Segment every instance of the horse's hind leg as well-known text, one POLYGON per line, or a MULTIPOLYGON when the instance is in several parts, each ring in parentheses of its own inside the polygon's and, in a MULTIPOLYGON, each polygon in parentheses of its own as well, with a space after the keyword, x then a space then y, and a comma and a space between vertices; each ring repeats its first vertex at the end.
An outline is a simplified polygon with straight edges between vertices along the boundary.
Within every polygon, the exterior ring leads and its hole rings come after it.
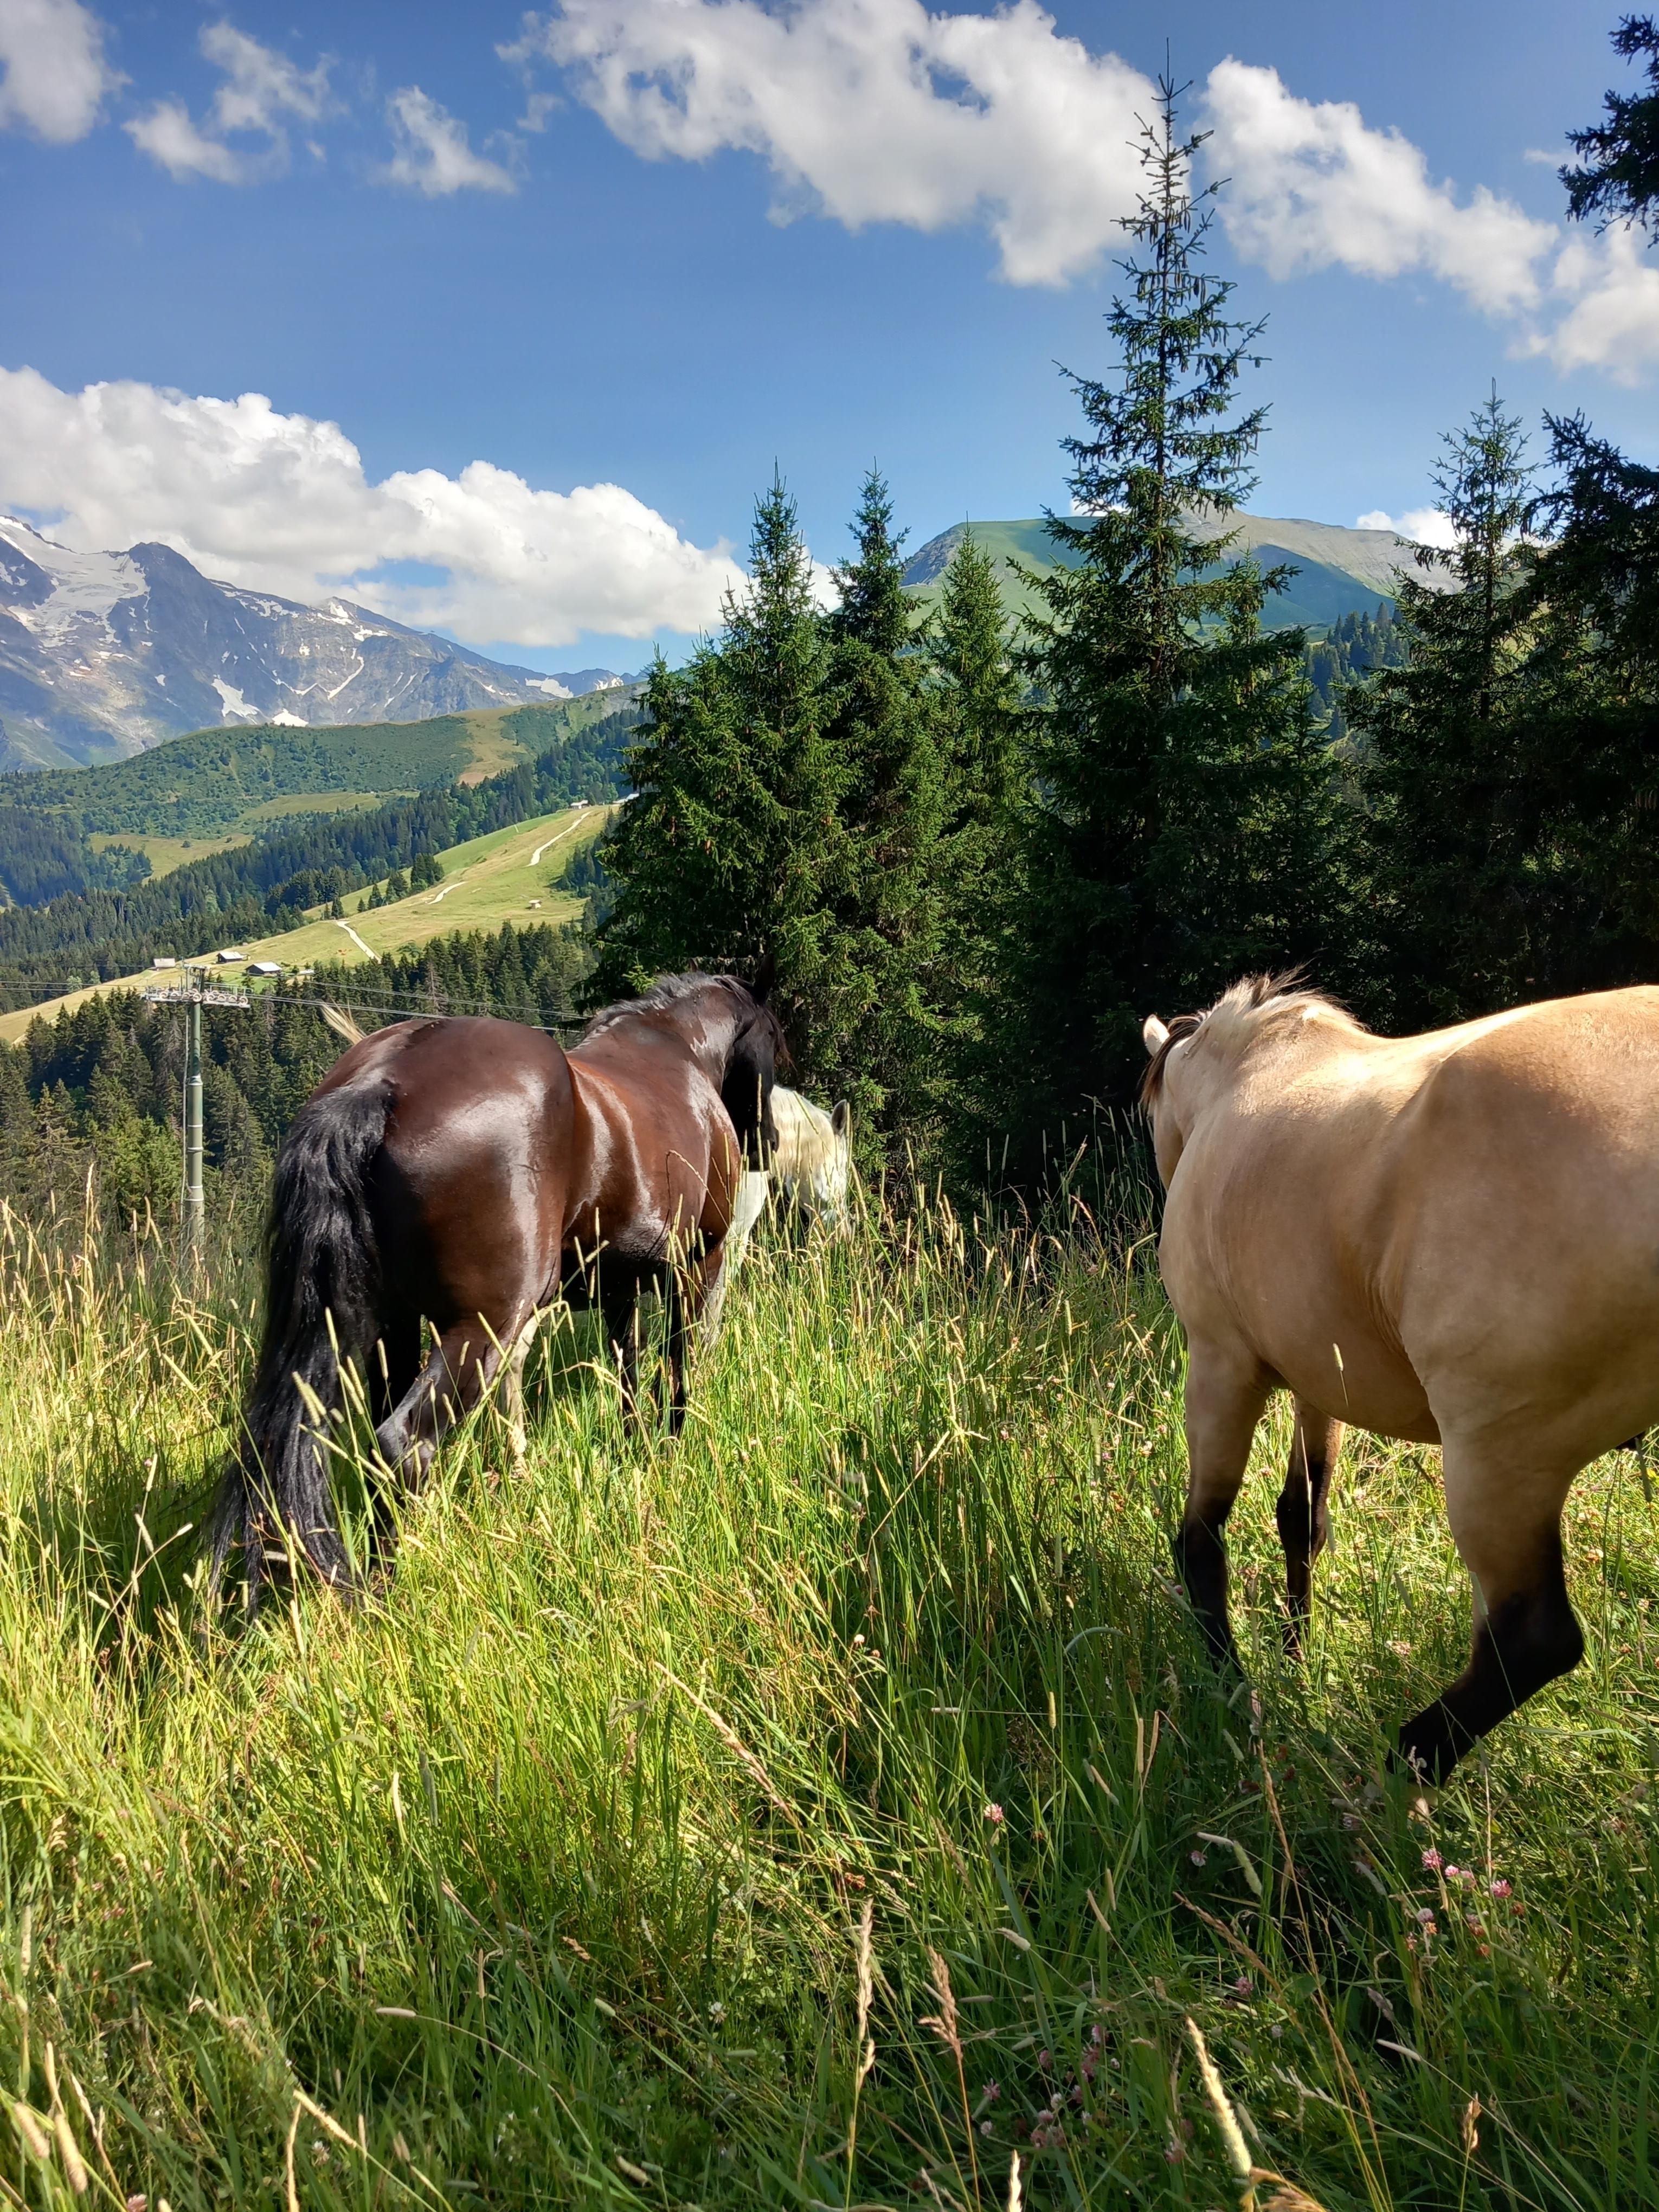
MULTIPOLYGON (((477 1404, 495 1377, 504 1357, 501 1340, 477 1318, 454 1327, 441 1335, 403 1398, 375 1432, 380 1452, 398 1487, 406 1493, 417 1492, 423 1485, 442 1437, 458 1419, 477 1404)), ((390 1499, 383 1498, 374 1522, 377 1542, 389 1550, 395 1533, 390 1499)))
POLYGON ((599 1300, 614 1368, 619 1382, 623 1417, 631 1418, 637 1413, 637 1385, 640 1348, 639 1277, 632 1271, 624 1273, 613 1263, 608 1269, 602 1263, 599 1270, 599 1300))
POLYGON ((1528 1470, 1489 1453, 1447 1443, 1444 1453, 1445 1495, 1452 1531, 1473 1585, 1474 1633, 1470 1661, 1462 1675, 1401 1730, 1400 1759, 1431 1782, 1441 1781, 1472 1745, 1547 1683, 1572 1669, 1583 1656, 1583 1637, 1565 1589, 1560 1516, 1575 1470, 1528 1470))
POLYGON ((1195 1342, 1190 1346, 1184 1415, 1190 1468, 1184 1516, 1174 1545, 1175 1565, 1216 1663, 1237 1666, 1237 1655, 1228 1616, 1228 1568, 1224 1532, 1226 1521, 1243 1480, 1254 1433, 1267 1395, 1268 1382, 1258 1368, 1212 1346, 1195 1342))
POLYGON ((1284 1635, 1286 1651, 1293 1656, 1300 1654, 1303 1628, 1310 1608, 1313 1563, 1328 1540, 1328 1494, 1344 1426, 1300 1399, 1296 1401, 1294 1431, 1285 1484, 1277 1504, 1276 1516, 1285 1561, 1287 1610, 1284 1635))
POLYGON ((531 1315, 521 1328, 507 1356, 503 1370, 504 1407, 515 1479, 522 1480, 528 1475, 527 1437, 525 1407, 524 1373, 541 1318, 539 1310, 531 1315))

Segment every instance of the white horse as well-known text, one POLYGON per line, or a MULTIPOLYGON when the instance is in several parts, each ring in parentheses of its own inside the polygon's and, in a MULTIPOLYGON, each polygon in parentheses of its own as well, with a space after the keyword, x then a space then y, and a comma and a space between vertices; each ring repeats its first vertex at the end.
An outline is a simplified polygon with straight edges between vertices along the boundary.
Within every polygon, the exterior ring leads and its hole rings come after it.
POLYGON ((850 1105, 842 1099, 828 1113, 796 1092, 775 1085, 772 1094, 773 1116, 778 1140, 774 1166, 782 1195, 811 1218, 834 1229, 844 1224, 847 1217, 851 1168, 850 1105))
POLYGON ((775 1085, 771 1094, 772 1115, 778 1142, 769 1174, 747 1173, 744 1177, 726 1242, 725 1280, 729 1281, 740 1264, 749 1238, 769 1196, 773 1178, 785 1201, 799 1208, 807 1218, 835 1231, 847 1225, 851 1173, 850 1105, 843 1099, 829 1113, 793 1091, 775 1085))

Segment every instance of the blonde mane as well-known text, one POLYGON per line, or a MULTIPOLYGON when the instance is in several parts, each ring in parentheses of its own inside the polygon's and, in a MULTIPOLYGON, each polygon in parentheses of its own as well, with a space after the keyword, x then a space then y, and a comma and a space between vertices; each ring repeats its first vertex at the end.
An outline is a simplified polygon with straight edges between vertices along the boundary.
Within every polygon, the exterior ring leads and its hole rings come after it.
POLYGON ((1358 1033, 1364 1027, 1334 998, 1304 985, 1300 969, 1247 976, 1231 986, 1203 1013, 1178 1015, 1169 1024, 1168 1034, 1148 1064, 1140 1087, 1141 1104, 1149 1108, 1161 1093, 1167 1059, 1176 1046, 1201 1035, 1208 1048, 1235 1060, 1265 1037, 1289 1028, 1312 1014, 1328 1017, 1346 1030, 1358 1033))

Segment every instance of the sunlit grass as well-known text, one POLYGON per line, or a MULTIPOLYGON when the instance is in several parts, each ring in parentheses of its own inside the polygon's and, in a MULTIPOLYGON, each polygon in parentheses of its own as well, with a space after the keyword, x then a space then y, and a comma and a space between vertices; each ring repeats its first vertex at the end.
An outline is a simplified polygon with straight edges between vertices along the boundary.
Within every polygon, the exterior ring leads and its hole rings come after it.
POLYGON ((131 1269, 8 1245, 0 1346, 0 2080, 21 2099, 0 2180, 33 2204, 144 2196, 186 2206, 446 2203, 1002 2206, 1017 2151, 1026 2204, 1219 2207, 1238 2203, 1184 2022, 1202 2029, 1256 2159, 1327 2206, 1629 2206, 1659 2202, 1649 2146, 1656 2028, 1652 1626, 1659 1539, 1630 1460, 1599 1464, 1574 1493, 1569 1540, 1586 1664, 1503 1729, 1425 1818, 1380 1777, 1389 1728, 1461 1664, 1467 1607, 1430 1453, 1352 1442, 1305 1662, 1282 1657, 1272 1504, 1288 1424, 1273 1426, 1237 1519, 1237 1612, 1253 1690, 1212 1676, 1169 1578, 1167 1541, 1182 1484, 1179 1348, 1143 1249, 1128 1261, 1076 1239, 979 1235, 938 1209, 838 1243, 754 1250, 679 1443, 625 1429, 581 1329, 544 1339, 527 1483, 516 1483, 499 1417, 481 1413, 405 1511, 396 1580, 351 1615, 305 1585, 240 1635, 197 1603, 195 1536, 247 1357, 232 1284, 192 1304, 155 1264, 131 1269), (859 1953, 869 1913, 867 2019, 860 2036, 859 1953))

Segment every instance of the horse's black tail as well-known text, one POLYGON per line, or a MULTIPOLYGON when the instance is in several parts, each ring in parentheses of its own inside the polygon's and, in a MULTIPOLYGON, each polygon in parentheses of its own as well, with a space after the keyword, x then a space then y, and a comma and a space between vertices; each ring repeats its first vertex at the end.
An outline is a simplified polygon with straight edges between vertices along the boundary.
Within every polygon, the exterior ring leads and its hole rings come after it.
POLYGON ((239 1449, 223 1477, 211 1527, 211 1585, 216 1589, 232 1545, 242 1545, 250 1611, 256 1607, 262 1584, 287 1541, 297 1546, 326 1582, 349 1594, 356 1583, 336 1519, 318 1411, 331 1413, 340 1399, 340 1362, 366 1358, 378 1332, 380 1263, 368 1199, 368 1175, 384 1138, 391 1094, 383 1080, 344 1085, 310 1100, 297 1116, 276 1159, 269 1222, 264 1333, 239 1449))

